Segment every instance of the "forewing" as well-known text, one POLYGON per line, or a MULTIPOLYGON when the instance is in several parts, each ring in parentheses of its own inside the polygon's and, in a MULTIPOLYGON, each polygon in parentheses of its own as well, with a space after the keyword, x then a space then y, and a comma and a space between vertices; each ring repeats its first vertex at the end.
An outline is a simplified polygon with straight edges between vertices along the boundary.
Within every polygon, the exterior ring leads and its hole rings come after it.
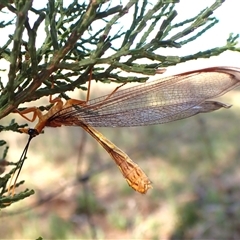
POLYGON ((147 125, 163 123, 169 122, 189 117, 201 112, 206 108, 205 101, 219 96, 227 92, 240 84, 240 68, 218 67, 200 70, 188 72, 147 83, 134 87, 116 92, 109 96, 105 96, 91 100, 85 106, 75 105, 68 111, 65 109, 55 114, 52 119, 60 121, 65 125, 78 125, 82 121, 94 127, 125 127, 147 125))

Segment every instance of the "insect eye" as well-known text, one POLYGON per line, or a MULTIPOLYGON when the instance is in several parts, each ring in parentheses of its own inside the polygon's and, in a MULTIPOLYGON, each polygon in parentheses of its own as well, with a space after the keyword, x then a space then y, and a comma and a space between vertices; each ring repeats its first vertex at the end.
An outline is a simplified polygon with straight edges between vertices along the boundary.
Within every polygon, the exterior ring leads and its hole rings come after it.
POLYGON ((34 137, 39 134, 37 130, 35 129, 30 128, 28 131, 28 134, 32 137, 34 137))

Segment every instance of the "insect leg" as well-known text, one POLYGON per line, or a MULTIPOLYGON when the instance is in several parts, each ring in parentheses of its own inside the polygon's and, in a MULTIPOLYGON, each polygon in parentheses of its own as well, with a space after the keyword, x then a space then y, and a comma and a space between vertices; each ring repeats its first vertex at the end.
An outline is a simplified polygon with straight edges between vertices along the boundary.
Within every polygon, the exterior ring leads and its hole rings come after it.
POLYGON ((30 122, 34 122, 37 116, 39 115, 39 111, 42 112, 36 107, 31 107, 27 108, 23 110, 19 111, 21 110, 16 109, 12 112, 16 113, 20 114, 19 115, 25 119, 30 122), (33 113, 32 118, 26 117, 28 116, 24 115, 29 113, 33 113))

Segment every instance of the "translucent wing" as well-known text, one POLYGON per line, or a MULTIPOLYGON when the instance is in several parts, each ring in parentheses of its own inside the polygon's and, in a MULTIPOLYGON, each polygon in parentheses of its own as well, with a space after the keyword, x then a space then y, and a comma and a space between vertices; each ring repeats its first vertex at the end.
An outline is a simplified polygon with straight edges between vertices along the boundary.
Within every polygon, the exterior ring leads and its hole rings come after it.
POLYGON ((64 125, 79 125, 82 121, 94 127, 123 127, 138 126, 165 123, 189 117, 202 112, 208 112, 213 111, 222 107, 228 107, 227 105, 214 101, 206 101, 219 96, 227 92, 233 88, 240 85, 240 68, 220 67, 215 67, 188 72, 147 83, 127 89, 118 91, 109 96, 104 96, 91 100, 85 105, 75 105, 67 109, 63 109, 52 116, 49 121, 60 122, 64 125))

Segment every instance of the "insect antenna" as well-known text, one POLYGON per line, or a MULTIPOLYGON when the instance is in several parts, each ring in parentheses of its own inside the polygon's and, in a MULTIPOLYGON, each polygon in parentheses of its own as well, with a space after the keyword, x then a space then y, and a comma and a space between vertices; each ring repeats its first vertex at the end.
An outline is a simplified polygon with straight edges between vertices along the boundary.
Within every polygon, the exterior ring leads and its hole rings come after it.
POLYGON ((26 157, 30 143, 33 137, 34 137, 39 134, 38 133, 36 129, 31 129, 31 127, 28 131, 29 137, 26 145, 22 153, 17 165, 16 169, 13 174, 11 178, 10 183, 8 188, 8 192, 9 194, 11 190, 11 194, 9 195, 14 195, 14 193, 17 181, 18 178, 22 169, 24 162, 27 157, 26 157), (11 187, 11 183, 17 170, 18 169, 17 175, 15 179, 14 183, 11 187))

